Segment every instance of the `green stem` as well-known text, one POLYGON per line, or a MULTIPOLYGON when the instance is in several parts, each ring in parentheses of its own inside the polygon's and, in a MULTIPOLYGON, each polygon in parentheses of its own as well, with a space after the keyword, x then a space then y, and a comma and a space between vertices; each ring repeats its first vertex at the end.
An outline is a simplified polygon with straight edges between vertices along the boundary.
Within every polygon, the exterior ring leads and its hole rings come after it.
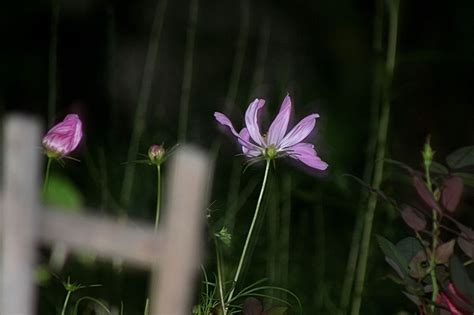
POLYGON ((189 110, 189 104, 191 87, 193 70, 193 60, 198 14, 198 0, 191 0, 189 5, 189 18, 186 42, 183 77, 181 92, 178 132, 178 138, 180 142, 185 142, 186 138, 189 110))
POLYGON ((53 159, 50 156, 48 159, 46 170, 45 177, 43 185, 43 191, 42 193, 43 197, 44 197, 47 191, 49 182, 49 178, 50 170, 52 162, 53 159))
MULTIPOLYGON (((388 41, 385 71, 385 75, 382 106, 378 129, 374 171, 372 181, 372 186, 376 191, 380 187, 383 177, 383 170, 390 112, 390 99, 389 90, 393 76, 395 64, 398 24, 398 18, 399 0, 388 1, 389 19, 388 41)), ((367 209, 364 219, 364 224, 361 242, 359 258, 357 267, 355 284, 351 310, 351 315, 359 315, 361 306, 369 253, 375 211, 377 204, 377 194, 371 194, 368 201, 367 209)))
POLYGON ((220 301, 223 313, 223 315, 227 315, 227 310, 224 299, 224 295, 223 290, 224 292, 223 283, 222 260, 220 250, 218 246, 218 243, 215 239, 215 243, 217 262, 217 270, 218 274, 217 278, 218 278, 219 293, 220 301))
MULTIPOLYGON (((439 289, 437 281, 436 270, 436 248, 438 247, 439 227, 438 214, 436 209, 432 209, 432 242, 430 258, 430 275, 432 283, 432 296, 431 301, 434 303, 430 306, 433 313, 436 306, 436 300, 438 295, 439 289)), ((425 171, 426 183, 428 188, 431 193, 433 192, 431 179, 430 174, 430 163, 425 161, 424 166, 425 164, 425 171)))
POLYGON ((149 298, 146 299, 146 300, 144 312, 144 315, 149 315, 149 298))
POLYGON ((245 0, 240 2, 241 6, 241 17, 239 29, 239 36, 237 44, 236 52, 234 57, 230 81, 225 101, 224 110, 223 112, 229 113, 233 110, 237 95, 239 84, 247 47, 250 24, 250 4, 249 0, 245 0))
POLYGON ((255 210, 254 216, 248 233, 236 272, 233 281, 231 290, 227 299, 227 306, 229 305, 232 299, 234 291, 240 275, 246 256, 248 248, 251 238, 258 216, 266 185, 268 177, 271 161, 269 158, 266 162, 266 166, 263 180, 260 192, 255 210))
POLYGON ((161 201, 161 166, 159 165, 157 165, 157 190, 156 207, 155 226, 155 231, 157 230, 159 222, 160 215, 161 201))
MULTIPOLYGON (((375 0, 375 13, 373 34, 374 38, 372 44, 375 57, 375 61, 373 65, 373 71, 372 94, 370 114, 369 140, 366 148, 363 178, 364 182, 370 182, 374 167, 374 162, 373 158, 375 154, 377 139, 377 119, 379 115, 381 94, 384 74, 383 67, 383 59, 382 54, 383 50, 384 0, 375 0)), ((345 315, 348 309, 354 284, 355 274, 360 248, 360 241, 362 237, 363 222, 365 211, 365 205, 368 195, 364 190, 361 194, 357 208, 357 215, 352 237, 340 299, 340 308, 339 315, 345 315)))
MULTIPOLYGON (((146 118, 151 92, 153 80, 155 73, 155 67, 158 57, 161 33, 167 4, 167 0, 162 0, 157 3, 149 40, 146 56, 138 99, 136 107, 132 133, 128 150, 127 161, 133 161, 138 153, 139 143, 146 126, 146 118)), ((121 207, 119 216, 124 216, 127 214, 125 209, 129 206, 135 174, 135 163, 128 163, 126 166, 121 191, 121 207)))
POLYGON ((70 291, 68 290, 63 306, 61 313, 61 315, 65 315, 66 310, 69 299, 72 291, 70 291))

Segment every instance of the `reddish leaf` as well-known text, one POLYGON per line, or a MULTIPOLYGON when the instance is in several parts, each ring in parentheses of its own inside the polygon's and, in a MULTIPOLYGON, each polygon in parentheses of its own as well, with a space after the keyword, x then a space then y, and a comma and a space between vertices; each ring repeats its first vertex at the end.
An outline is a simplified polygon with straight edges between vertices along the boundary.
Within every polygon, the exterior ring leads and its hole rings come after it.
POLYGON ((458 224, 459 229, 460 227, 461 233, 457 239, 458 244, 462 251, 468 256, 472 259, 474 259, 474 231, 471 229, 462 225, 458 224))
POLYGON ((415 231, 419 232, 420 231, 424 230, 426 226, 426 220, 421 212, 415 210, 411 207, 410 206, 406 206, 401 210, 401 215, 406 224, 415 231))
POLYGON ((246 298, 243 304, 243 315, 262 315, 263 311, 263 306, 260 300, 257 299, 253 297, 246 298))
POLYGON ((413 179, 414 185, 417 191, 419 196, 422 198, 425 203, 433 209, 440 211, 440 208, 435 199, 432 193, 431 193, 426 185, 422 179, 418 176, 414 176, 413 179))
POLYGON ((436 262, 439 264, 448 264, 449 260, 453 253, 455 243, 455 239, 453 239, 448 242, 442 244, 437 247, 435 255, 436 255, 436 262))
POLYGON ((463 182, 461 178, 457 176, 452 176, 444 181, 443 186, 441 201, 443 205, 448 211, 453 212, 457 207, 460 201, 462 195, 463 189, 463 182))

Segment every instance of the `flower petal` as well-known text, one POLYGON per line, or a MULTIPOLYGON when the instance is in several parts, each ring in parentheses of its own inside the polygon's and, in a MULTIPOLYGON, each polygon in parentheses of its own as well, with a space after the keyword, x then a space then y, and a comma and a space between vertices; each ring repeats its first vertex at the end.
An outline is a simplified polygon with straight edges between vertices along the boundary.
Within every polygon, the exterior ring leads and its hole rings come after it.
POLYGON ((291 109, 291 100, 289 95, 287 95, 284 100, 281 106, 278 114, 270 126, 268 133, 267 143, 277 145, 282 139, 285 135, 287 130, 291 109))
POLYGON ((323 161, 318 157, 313 145, 309 143, 298 143, 285 150, 291 158, 296 159, 313 168, 320 170, 324 170, 328 167, 327 163, 323 161))
POLYGON ((215 118, 219 123, 228 127, 234 135, 234 136, 239 137, 239 134, 238 134, 229 118, 223 114, 219 112, 215 112, 214 115, 215 118))
POLYGON ((262 154, 262 150, 259 150, 257 146, 252 144, 249 142, 250 138, 249 132, 248 132, 247 128, 243 128, 240 132, 239 135, 240 137, 239 142, 242 146, 242 150, 244 154, 248 157, 256 157, 262 154), (247 145, 250 143, 252 146, 247 145))
POLYGON ((66 155, 72 152, 78 145, 82 138, 83 134, 82 127, 82 123, 77 114, 68 114, 63 121, 57 124, 51 128, 43 138, 42 142, 46 149, 52 153, 56 155, 61 156, 66 155))
POLYGON ((320 116, 317 114, 310 114, 301 120, 278 144, 279 148, 283 149, 294 145, 300 142, 306 138, 311 132, 313 130, 315 125, 315 120, 320 116))
POLYGON ((266 100, 260 99, 255 99, 249 106, 245 114, 245 123, 248 130, 250 136, 256 144, 261 146, 265 146, 265 142, 260 132, 258 122, 258 113, 260 109, 264 106, 266 100))
POLYGON ((256 145, 249 142, 248 131, 243 132, 243 131, 248 129, 244 128, 241 132, 242 134, 237 133, 237 132, 228 117, 223 114, 219 112, 214 112, 214 116, 219 123, 226 126, 230 129, 232 133, 238 140, 241 145, 244 146, 250 150, 250 149, 254 150, 259 147, 256 146, 256 145), (244 137, 241 136, 243 135, 244 137))

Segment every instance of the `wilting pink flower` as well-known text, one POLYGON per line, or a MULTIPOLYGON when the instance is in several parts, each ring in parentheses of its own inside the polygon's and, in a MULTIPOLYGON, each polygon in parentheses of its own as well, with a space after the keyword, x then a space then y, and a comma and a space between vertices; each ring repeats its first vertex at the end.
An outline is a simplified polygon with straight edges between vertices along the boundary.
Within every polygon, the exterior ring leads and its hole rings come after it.
POLYGON ((77 114, 68 114, 63 121, 57 124, 50 129, 44 137, 42 143, 46 150, 46 154, 50 157, 59 158, 69 154, 77 147, 83 135, 82 128, 82 123, 77 114))
POLYGON ((287 132, 291 109, 291 100, 288 94, 282 104, 278 114, 269 127, 267 134, 261 134, 257 118, 259 110, 264 106, 266 100, 260 99, 255 99, 249 106, 245 114, 245 126, 238 134, 228 117, 218 111, 213 114, 219 123, 228 127, 241 145, 243 153, 250 158, 256 158, 273 159, 284 156, 288 156, 294 159, 298 160, 311 167, 320 170, 325 170, 329 165, 320 159, 311 143, 302 142, 311 132, 314 128, 316 119, 320 116, 314 113, 305 117, 288 132, 287 132))

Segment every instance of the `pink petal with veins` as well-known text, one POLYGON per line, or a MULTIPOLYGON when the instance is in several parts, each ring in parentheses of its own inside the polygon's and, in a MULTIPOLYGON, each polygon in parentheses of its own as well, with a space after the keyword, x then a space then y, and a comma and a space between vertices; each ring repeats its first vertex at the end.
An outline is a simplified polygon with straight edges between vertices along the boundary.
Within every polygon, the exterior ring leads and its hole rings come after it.
POLYGON ((258 113, 260 109, 264 106, 266 100, 259 99, 255 99, 249 106, 245 114, 245 123, 251 138, 256 144, 260 146, 264 146, 265 142, 260 132, 258 122, 258 113))
POLYGON ((309 143, 298 143, 285 150, 288 154, 291 157, 298 160, 311 167, 320 170, 324 170, 328 167, 327 163, 323 161, 318 157, 313 145, 309 143))
POLYGON ((278 145, 282 149, 290 147, 304 140, 311 132, 314 128, 315 124, 315 120, 320 116, 317 114, 311 114, 302 119, 280 142, 278 145))
POLYGON ((290 117, 291 109, 291 100, 288 94, 284 100, 281 106, 280 110, 278 114, 270 126, 268 133, 268 139, 267 143, 276 145, 282 140, 286 133, 290 117))

